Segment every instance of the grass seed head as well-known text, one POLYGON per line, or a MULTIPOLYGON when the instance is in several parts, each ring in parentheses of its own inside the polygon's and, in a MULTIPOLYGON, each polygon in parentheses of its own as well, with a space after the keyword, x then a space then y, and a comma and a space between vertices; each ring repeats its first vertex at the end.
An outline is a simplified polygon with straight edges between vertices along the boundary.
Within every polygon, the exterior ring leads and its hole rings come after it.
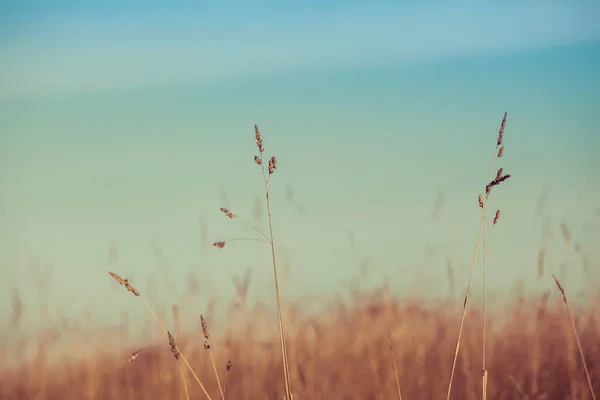
POLYGON ((481 194, 478 195, 478 199, 479 207, 482 208, 483 208, 484 204, 483 202, 483 198, 481 194))
POLYGON ((261 155, 264 151, 264 150, 261 133, 260 132, 258 127, 255 123, 254 129, 255 127, 255 134, 257 146, 261 155))
POLYGON ((222 207, 221 206, 220 211, 221 211, 230 218, 232 219, 235 218, 235 214, 234 214, 226 208, 222 207))
MULTIPOLYGON (((499 176, 498 176, 486 186, 486 197, 488 197, 493 187, 498 185, 511 177, 510 173, 505 175, 499 176)), ((501 172, 501 170, 498 171, 501 172)))
POLYGON ((226 370, 229 371, 231 369, 232 365, 232 363, 230 359, 228 362, 227 360, 226 366, 226 370))
POLYGON ((134 294, 136 296, 140 297, 140 295, 139 291, 138 291, 128 283, 126 285, 127 290, 134 294))
POLYGON ((202 329, 204 337, 208 340, 209 339, 209 335, 207 323, 202 314, 201 317, 200 315, 202 329))
POLYGON ((221 249, 225 247, 226 242, 224 241, 218 241, 213 243, 213 246, 218 248, 221 249))
POLYGON ((500 211, 499 208, 496 212, 495 216, 493 220, 493 225, 496 225, 499 219, 500 215, 500 211))
POLYGON ((503 169, 504 168, 500 168, 497 172, 496 179, 500 179, 502 177, 503 169))
POLYGON ((503 145, 501 146, 500 147, 498 151, 497 157, 499 158, 503 156, 504 151, 504 147, 503 145))
POLYGON ((260 157, 256 156, 254 156, 254 160, 257 165, 261 165, 262 163, 262 159, 260 157))
POLYGON ((275 170, 277 167, 277 160, 275 156, 274 156, 269 160, 269 164, 268 168, 269 174, 273 174, 275 170))
POLYGON ((137 352, 133 352, 131 356, 129 357, 128 362, 130 363, 134 361, 134 360, 138 358, 140 351, 135 351, 137 352))
POLYGON ((502 144, 504 131, 505 129, 507 116, 507 112, 505 112, 501 125, 499 132, 497 143, 497 146, 501 146, 502 144))
POLYGON ((110 271, 109 272, 109 273, 119 284, 124 285, 125 285, 125 280, 123 278, 116 274, 110 271))
POLYGON ((128 279, 125 279, 114 273, 110 271, 108 271, 111 276, 114 279, 120 284, 126 287, 126 289, 135 295, 139 297, 140 295, 139 291, 138 291, 129 283, 128 279))
POLYGON ((179 359, 179 355, 180 353, 176 345, 175 339, 174 338, 170 332, 171 331, 167 331, 169 344, 171 348, 171 351, 176 359, 179 359))

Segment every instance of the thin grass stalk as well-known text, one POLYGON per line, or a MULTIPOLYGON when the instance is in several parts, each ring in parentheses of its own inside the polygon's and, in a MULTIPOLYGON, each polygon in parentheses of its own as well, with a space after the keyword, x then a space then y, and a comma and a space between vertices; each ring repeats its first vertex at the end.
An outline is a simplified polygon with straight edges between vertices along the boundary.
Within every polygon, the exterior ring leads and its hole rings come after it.
MULTIPOLYGON (((487 213, 489 197, 487 195, 483 210, 483 261, 483 278, 482 289, 483 293, 482 304, 482 380, 482 400, 486 400, 487 394, 488 373, 486 363, 487 326, 487 213)), ((496 156, 494 159, 492 166, 492 172, 493 174, 494 164, 498 157, 496 156)))
POLYGON ((520 385, 516 382, 515 378, 511 375, 509 375, 508 378, 511 383, 519 393, 523 400, 529 400, 530 398, 523 390, 520 385))
POLYGON ((204 347, 208 351, 210 356, 213 369, 216 379, 221 396, 222 400, 225 400, 223 391, 218 372, 216 366, 213 353, 212 351, 212 347, 209 340, 210 335, 209 333, 207 321, 205 319, 202 314, 200 316, 201 326, 204 338, 205 338, 204 347))
POLYGON ((223 390, 223 394, 225 398, 226 394, 229 371, 230 370, 232 365, 231 361, 228 361, 226 365, 225 378, 224 377, 223 390))
POLYGON ((286 400, 292 400, 291 380, 290 379, 289 366, 285 341, 283 318, 278 277, 277 265, 272 222, 272 216, 270 198, 270 179, 277 167, 277 160, 275 156, 271 157, 268 162, 268 176, 265 167, 265 163, 263 162, 264 154, 264 150, 262 136, 257 125, 255 125, 255 135, 257 147, 259 151, 260 157, 255 155, 254 160, 261 168, 264 183, 269 226, 269 239, 271 247, 271 254, 272 258, 277 306, 278 321, 280 336, 285 386, 285 396, 286 400))
POLYGON ((270 198, 270 176, 268 179, 263 168, 263 177, 265 181, 265 190, 268 218, 269 226, 270 242, 274 276, 276 297, 277 303, 278 320, 280 335, 280 339, 282 351, 282 357, 284 369, 284 374, 286 397, 287 400, 292 400, 292 395, 288 361, 286 344, 285 343, 285 338, 280 295, 277 266, 272 223, 272 218, 270 198))
MULTIPOLYGON (((225 208, 221 208, 222 212, 231 219, 237 218, 248 225, 268 241, 271 247, 271 255, 273 266, 278 320, 284 376, 285 390, 285 399, 292 400, 292 396, 287 349, 285 342, 284 326, 278 275, 276 254, 274 240, 272 216, 270 197, 270 179, 277 167, 277 160, 275 156, 271 157, 268 162, 268 176, 265 168, 264 155, 264 150, 262 136, 256 124, 255 126, 255 134, 257 147, 259 151, 260 156, 254 155, 254 162, 260 166, 265 187, 265 194, 268 217, 269 229, 269 236, 266 235, 252 224, 225 208)), ((223 241, 212 244, 218 248, 223 248, 226 242, 223 241)))
POLYGON ((486 290, 487 276, 487 201, 486 201, 483 218, 484 229, 483 240, 483 288, 482 310, 483 308, 482 319, 482 332, 483 330, 482 345, 482 400, 486 400, 487 394, 487 388, 488 372, 486 366, 486 335, 487 307, 486 300, 487 294, 486 290))
POLYGON ((226 395, 227 386, 228 378, 228 372, 226 372, 224 380, 223 388, 224 398, 226 395))
POLYGON ((189 395, 187 387, 187 385, 185 377, 185 372, 183 368, 183 364, 179 361, 180 371, 184 388, 185 395, 187 400, 190 400, 189 395))
POLYGON ((269 241, 270 243, 269 237, 268 237, 259 229, 254 225, 236 214, 235 217, 252 228, 254 230, 266 239, 266 241, 269 241))
POLYGON ((567 312, 571 325, 576 341, 579 352, 585 373, 589 389, 593 400, 596 400, 596 398, 592 383, 590 374, 587 365, 578 333, 576 327, 568 301, 566 294, 562 286, 559 281, 553 273, 552 276, 560 292, 561 292, 562 298, 567 310, 567 312))
MULTIPOLYGON (((453 358, 452 368, 447 391, 447 400, 450 400, 451 396, 451 392, 461 340, 465 322, 467 308, 472 286, 473 275, 477 259, 482 230, 485 224, 485 219, 487 206, 489 199, 489 193, 486 193, 485 200, 483 200, 480 223, 472 262, 470 272, 468 284, 463 305, 459 330, 453 358)), ((501 147, 503 131, 506 120, 507 113, 505 113, 501 127, 497 146, 494 150, 494 155, 492 161, 492 165, 489 176, 488 181, 492 180, 496 162, 500 155, 504 147, 501 147)), ((487 381, 487 373, 484 370, 483 374, 483 381, 487 381)))
POLYGON ((221 396, 222 400, 225 400, 224 390, 223 390, 219 377, 214 358, 213 354, 212 349, 209 348, 209 353, 211 360, 213 368, 213 369, 217 382, 221 396))
POLYGON ((395 353, 393 347, 392 340, 390 335, 388 335, 390 351, 391 351, 392 358, 395 375, 396 381, 397 391, 399 400, 402 400, 402 397, 400 384, 398 372, 397 365, 395 357, 395 353))
POLYGON ((463 331, 466 312, 472 284, 472 279, 475 265, 477 258, 482 227, 484 222, 483 217, 483 210, 481 220, 475 248, 474 255, 471 267, 468 285, 463 305, 460 325, 456 344, 454 353, 451 373, 448 386, 447 395, 447 400, 450 400, 452 387, 460 345, 463 331))

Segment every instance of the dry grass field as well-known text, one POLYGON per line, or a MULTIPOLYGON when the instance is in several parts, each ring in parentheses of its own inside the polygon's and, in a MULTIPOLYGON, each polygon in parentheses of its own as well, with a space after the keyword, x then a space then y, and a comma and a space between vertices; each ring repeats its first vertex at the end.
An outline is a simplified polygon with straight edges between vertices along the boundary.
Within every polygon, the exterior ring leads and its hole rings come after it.
MULTIPOLYGON (((258 239, 271 244, 277 313, 265 313, 265 307, 245 305, 250 283, 235 282, 240 299, 231 303, 229 325, 216 327, 210 310, 182 310, 179 305, 169 306, 156 314, 146 297, 116 271, 105 277, 122 285, 119 295, 125 309, 132 301, 144 306, 151 323, 139 338, 131 334, 134 329, 126 318, 118 328, 104 332, 93 329, 69 330, 65 321, 48 330, 20 335, 18 328, 22 316, 18 291, 14 293, 12 324, 3 333, 0 357, 6 361, 0 377, 0 398, 5 399, 238 399, 445 399, 592 399, 600 390, 600 292, 564 293, 559 281, 544 271, 544 254, 540 253, 537 273, 548 289, 538 295, 520 293, 502 294, 502 305, 486 306, 486 292, 470 301, 471 282, 456 282, 457 288, 467 297, 435 301, 424 297, 400 298, 384 286, 370 291, 351 291, 351 301, 322 305, 320 313, 306 313, 302 303, 291 305, 282 300, 286 293, 279 293, 274 237, 271 230, 257 233, 258 239), (196 330, 183 326, 182 321, 195 321, 196 330)), ((472 270, 479 252, 486 266, 486 226, 502 222, 497 211, 486 215, 489 192, 510 177, 494 167, 504 151, 502 142, 506 120, 505 114, 498 138, 489 182, 479 200, 482 217, 472 270)), ((276 157, 263 159, 262 136, 256 127, 258 154, 255 158, 264 178, 267 209, 271 228, 269 185, 277 167, 276 157)), ((228 209, 220 209, 232 221, 252 225, 228 209)), ((225 242, 214 242, 215 251, 238 251, 225 242)), ((572 266, 572 273, 579 273, 580 266, 572 266)), ((596 266, 586 265, 588 271, 596 266)))
MULTIPOLYGON (((354 305, 334 307, 320 317, 292 320, 297 329, 291 332, 288 341, 292 387, 295 399, 397 399, 396 382, 388 335, 391 336, 403 399, 445 399, 459 320, 459 304, 429 304, 420 300, 396 302, 383 293, 374 293, 354 305)), ((62 344, 59 336, 45 334, 33 345, 35 354, 16 369, 4 371, 0 379, 1 399, 185 399, 178 362, 173 357, 164 334, 164 345, 155 344, 142 350, 133 362, 128 362, 131 353, 140 349, 133 347, 116 353, 102 350, 119 343, 119 337, 105 336, 104 343, 97 336, 87 346, 62 344), (59 361, 50 361, 46 355, 54 347, 61 348, 59 361), (80 361, 78 351, 86 353, 80 361)), ((569 321, 558 295, 554 294, 518 301, 491 315, 488 352, 489 396, 494 399, 591 399, 569 321)), ((248 327, 238 327, 212 343, 217 366, 228 399, 281 399, 283 395, 280 349, 276 335, 268 339, 259 334, 253 320, 265 320, 262 315, 249 319, 248 327), (229 359, 232 365, 227 374, 226 366, 229 359)), ((457 399, 476 399, 481 397, 481 342, 480 313, 474 312, 468 315, 466 330, 457 364, 453 395, 457 399)), ((575 312, 575 319, 595 390, 600 391, 600 315, 597 302, 575 312)), ((181 349, 214 400, 220 396, 209 357, 203 346, 204 339, 200 330, 182 333, 179 340, 181 349)), ((190 374, 185 373, 190 399, 205 398, 190 374)), ((5 349, 5 357, 14 357, 14 349, 5 349)), ((248 315, 261 312, 249 310, 248 315)))

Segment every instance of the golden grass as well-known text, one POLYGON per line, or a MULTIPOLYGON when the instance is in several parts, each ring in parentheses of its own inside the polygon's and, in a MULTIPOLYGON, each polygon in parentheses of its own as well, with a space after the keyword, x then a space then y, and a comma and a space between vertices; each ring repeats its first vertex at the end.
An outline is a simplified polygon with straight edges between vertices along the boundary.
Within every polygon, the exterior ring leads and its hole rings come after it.
MULTIPOLYGON (((302 399, 393 399, 398 397, 396 379, 390 354, 388 332, 392 337, 403 399, 437 399, 445 397, 450 370, 448 365, 454 351, 455 329, 459 321, 455 304, 434 304, 420 299, 382 302, 378 293, 371 293, 371 298, 352 305, 331 305, 329 312, 297 319, 295 331, 289 331, 288 341, 294 398, 302 399)), ((490 312, 488 342, 489 371, 488 396, 495 399, 536 398, 555 399, 559 398, 590 399, 588 385, 569 321, 565 314, 557 292, 549 296, 533 298, 490 312)), ((50 352, 40 340, 38 354, 16 369, 4 371, 0 378, 0 398, 7 399, 161 399, 185 399, 179 368, 166 344, 159 340, 142 350, 134 362, 126 362, 133 351, 126 348, 116 355, 107 350, 116 346, 109 337, 96 344, 90 344, 86 350, 90 356, 77 362, 77 354, 68 354, 68 344, 63 353, 59 345, 53 350, 63 355, 57 363, 44 362, 44 352, 50 352)), ((282 399, 283 393, 280 377, 282 365, 278 341, 253 332, 250 326, 232 326, 230 334, 215 342, 217 360, 233 360, 234 366, 226 376, 226 395, 228 399, 282 399)), ((480 396, 481 323, 466 324, 453 385, 453 399, 475 399, 480 396)), ((599 312, 573 306, 572 312, 592 384, 597 392, 600 387, 600 347, 599 312)), ((219 394, 210 359, 202 347, 202 333, 187 331, 177 339, 183 352, 210 394, 219 394)), ((204 393, 196 386, 189 386, 190 399, 202 399, 204 393)), ((471 322, 481 317, 481 312, 469 311, 471 322)), ((259 319, 259 311, 247 310, 254 319, 259 319)), ((65 342, 74 339, 65 333, 65 342)))

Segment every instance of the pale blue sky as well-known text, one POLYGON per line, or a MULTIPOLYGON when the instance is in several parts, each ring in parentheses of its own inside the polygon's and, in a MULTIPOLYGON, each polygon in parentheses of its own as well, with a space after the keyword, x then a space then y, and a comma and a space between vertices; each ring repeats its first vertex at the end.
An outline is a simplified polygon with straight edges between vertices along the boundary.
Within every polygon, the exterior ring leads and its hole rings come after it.
MULTIPOLYGON (((305 2, 283 5, 273 2, 170 3, 146 2, 144 8, 123 1, 93 6, 70 2, 24 2, 0 5, 0 247, 0 291, 28 279, 27 264, 31 254, 54 264, 52 305, 70 304, 74 312, 89 304, 100 311, 122 306, 123 298, 114 299, 107 273, 109 243, 116 242, 121 250, 117 271, 129 277, 144 291, 147 276, 160 276, 149 241, 161 242, 179 292, 189 270, 211 281, 207 293, 229 298, 234 292, 229 277, 254 267, 254 297, 272 288, 267 248, 241 241, 220 251, 203 247, 199 217, 205 221, 210 241, 242 235, 246 231, 219 213, 224 188, 232 210, 253 219, 256 196, 261 195, 261 177, 252 160, 254 150, 253 123, 261 125, 267 150, 278 156, 280 167, 273 182, 275 226, 283 264, 291 262, 295 278, 282 284, 297 297, 335 292, 356 270, 360 258, 369 257, 373 264, 371 284, 390 276, 396 291, 406 294, 417 276, 403 267, 418 266, 431 294, 446 292, 445 258, 454 258, 460 293, 465 286, 479 219, 476 197, 485 185, 501 116, 507 109, 506 154, 500 165, 514 178, 494 193, 491 207, 503 209, 501 223, 490 232, 490 287, 505 294, 520 277, 534 278, 543 218, 533 214, 543 187, 551 188, 547 210, 555 234, 564 219, 596 267, 599 253, 590 246, 599 239, 598 130, 600 123, 600 5, 596 2, 368 2, 305 2), (440 222, 430 222, 438 190, 445 196, 440 222), (346 229, 353 230, 359 248, 349 248, 346 229), (436 252, 424 261, 424 250, 430 244, 436 252), (293 202, 286 198, 288 184, 293 188, 293 202)), ((579 262, 557 237, 553 243, 548 268, 556 273, 562 261, 572 262, 571 289, 582 287, 579 262)), ((178 297, 165 294, 169 303, 178 297)))

